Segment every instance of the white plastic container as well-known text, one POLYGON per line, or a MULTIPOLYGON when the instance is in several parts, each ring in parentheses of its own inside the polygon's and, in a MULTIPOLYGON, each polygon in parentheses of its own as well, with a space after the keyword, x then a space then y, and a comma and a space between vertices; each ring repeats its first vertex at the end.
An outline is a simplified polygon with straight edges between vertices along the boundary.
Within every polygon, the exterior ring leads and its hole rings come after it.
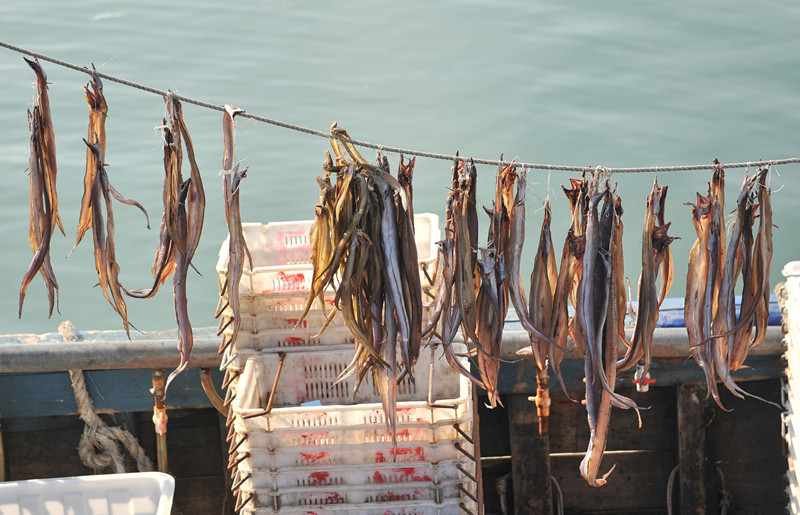
MULTIPOLYGON (((429 501, 406 501, 399 504, 383 503, 377 504, 373 503, 356 505, 350 504, 306 506, 301 508, 295 507, 282 507, 279 512, 282 515, 464 515, 465 512, 460 509, 459 505, 462 501, 455 499, 445 499, 440 503, 429 501)), ((244 515, 272 515, 276 513, 272 508, 260 508, 254 509, 249 504, 240 513, 244 515)))
POLYGON ((253 477, 249 485, 256 490, 284 490, 294 488, 339 486, 389 485, 433 482, 438 484, 445 480, 460 479, 459 460, 448 460, 434 464, 426 461, 415 463, 393 463, 389 462, 376 464, 372 463, 347 466, 307 467, 283 468, 279 473, 266 470, 252 470, 253 477))
POLYGON ((156 472, 145 472, 27 480, 0 483, 0 515, 170 515, 174 491, 174 478, 167 474, 156 472))
POLYGON ((242 443, 236 448, 237 472, 242 497, 250 499, 242 513, 310 513, 295 510, 306 507, 313 513, 365 513, 402 513, 439 514, 459 513, 458 502, 474 511, 474 504, 463 491, 477 492, 470 476, 475 477, 474 447, 464 435, 472 435, 472 384, 450 367, 441 356, 434 359, 432 375, 429 351, 424 351, 415 368, 416 383, 404 381, 398 385, 396 448, 386 427, 384 411, 378 394, 366 378, 355 400, 352 395, 352 384, 331 385, 352 357, 352 349, 331 350, 314 350, 288 352, 273 405, 318 401, 317 405, 272 408, 269 414, 262 414, 279 360, 275 352, 250 353, 238 383, 239 393, 233 403, 235 441, 242 443), (418 511, 401 511, 418 503, 418 511), (431 376, 430 392, 434 404, 427 403, 431 376))
MULTIPOLYGON (((353 348, 341 349, 337 347, 320 352, 307 351, 287 352, 283 368, 279 377, 273 402, 274 407, 296 406, 312 401, 318 401, 323 405, 337 405, 336 413, 340 414, 332 425, 364 423, 364 414, 383 423, 383 412, 378 392, 373 386, 371 374, 367 374, 357 393, 353 394, 355 374, 336 384, 337 379, 353 358, 353 348), (356 405, 349 409, 346 405, 356 405)), ((234 404, 234 412, 250 421, 248 428, 274 430, 263 425, 263 417, 251 418, 247 417, 264 409, 281 359, 276 352, 260 352, 251 353, 242 348, 239 359, 248 356, 240 382, 247 385, 247 395, 239 395, 234 404)), ((423 399, 427 400, 430 375, 430 354, 425 351, 414 367, 414 380, 407 376, 397 384, 397 401, 419 401, 407 409, 422 409, 423 413, 417 415, 427 422, 431 416, 423 399)), ((433 399, 456 399, 462 397, 460 375, 441 357, 434 360, 433 383, 430 387, 433 399)), ((322 409, 303 407, 295 413, 301 418, 312 417, 322 409)), ((318 421, 306 420, 303 424, 324 425, 318 421)), ((294 412, 284 411, 287 415, 294 412)))

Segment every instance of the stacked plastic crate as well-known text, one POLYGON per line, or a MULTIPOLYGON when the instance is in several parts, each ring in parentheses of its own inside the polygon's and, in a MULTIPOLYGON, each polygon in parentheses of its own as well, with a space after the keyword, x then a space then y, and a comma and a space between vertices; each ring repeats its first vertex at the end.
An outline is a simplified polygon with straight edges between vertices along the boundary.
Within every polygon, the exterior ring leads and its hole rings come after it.
POLYGON ((784 436, 787 442, 788 454, 788 468, 787 475, 790 513, 800 513, 800 261, 795 261, 787 264, 783 269, 783 274, 786 278, 786 282, 781 284, 776 291, 783 317, 786 333, 786 379, 783 390, 784 396, 783 403, 786 411, 782 414, 784 436))
MULTIPOLYGON (((333 292, 325 296, 325 310, 318 300, 301 325, 297 323, 307 298, 312 272, 308 237, 311 221, 243 225, 254 268, 245 270, 238 293, 241 306, 241 327, 237 340, 226 346, 222 359, 226 379, 231 470, 238 511, 244 514, 294 513, 311 514, 442 514, 477 513, 478 486, 473 441, 473 401, 471 384, 430 350, 423 351, 413 373, 398 384, 396 448, 386 427, 381 400, 369 376, 353 396, 354 378, 333 384, 353 357, 354 340, 338 313, 323 334, 317 334, 332 306, 333 292)), ((437 253, 435 243, 439 239, 438 216, 431 214, 415 215, 415 232, 421 268, 429 268, 430 273, 421 273, 424 288, 429 288, 437 253)), ((226 241, 221 248, 217 270, 224 279, 228 254, 226 241)), ((222 313, 221 328, 231 319, 229 308, 222 313)), ((230 336, 230 326, 222 331, 223 345, 230 336)))

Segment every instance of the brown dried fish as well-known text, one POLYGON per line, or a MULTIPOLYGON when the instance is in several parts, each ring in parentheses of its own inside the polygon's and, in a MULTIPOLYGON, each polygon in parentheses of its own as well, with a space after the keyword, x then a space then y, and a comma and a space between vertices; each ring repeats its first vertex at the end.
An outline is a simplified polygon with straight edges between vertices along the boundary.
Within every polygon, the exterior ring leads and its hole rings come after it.
POLYGON ((58 285, 52 267, 49 254, 51 237, 53 232, 54 222, 50 201, 52 196, 48 192, 49 185, 45 175, 42 120, 40 108, 37 104, 28 114, 30 133, 29 185, 30 195, 30 216, 29 239, 34 256, 23 278, 19 295, 19 317, 21 318, 24 300, 27 289, 37 272, 41 273, 47 290, 49 302, 49 318, 58 300, 58 285))

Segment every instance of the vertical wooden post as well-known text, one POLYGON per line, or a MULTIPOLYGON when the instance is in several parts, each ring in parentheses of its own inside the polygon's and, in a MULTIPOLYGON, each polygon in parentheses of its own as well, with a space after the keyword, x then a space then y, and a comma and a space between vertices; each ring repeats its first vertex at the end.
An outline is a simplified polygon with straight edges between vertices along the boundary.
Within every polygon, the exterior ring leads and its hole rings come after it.
POLYGON ((509 430, 515 513, 520 514, 528 514, 532 513, 548 515, 553 513, 549 451, 549 435, 539 435, 538 419, 535 404, 529 401, 526 395, 508 395, 508 406, 509 430))
POLYGON ((709 430, 713 415, 713 406, 707 397, 704 388, 698 385, 681 385, 677 387, 678 392, 677 405, 679 468, 679 512, 683 514, 713 515, 718 513, 718 497, 716 485, 716 468, 714 455, 713 436, 709 430))

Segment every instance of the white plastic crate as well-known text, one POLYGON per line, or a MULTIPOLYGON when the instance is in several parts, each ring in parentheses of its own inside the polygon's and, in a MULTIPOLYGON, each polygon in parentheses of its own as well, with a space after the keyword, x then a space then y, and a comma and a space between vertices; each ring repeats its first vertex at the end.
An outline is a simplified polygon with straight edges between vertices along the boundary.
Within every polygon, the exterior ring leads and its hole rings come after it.
POLYGON ((366 377, 357 397, 352 396, 352 382, 346 381, 333 388, 331 384, 352 358, 353 348, 338 350, 330 347, 324 351, 299 349, 287 353, 273 406, 278 406, 291 397, 291 404, 318 400, 322 405, 274 407, 268 415, 261 414, 272 385, 279 358, 275 352, 242 352, 248 356, 238 383, 239 393, 233 403, 236 450, 237 472, 241 499, 250 499, 241 513, 306 513, 291 510, 307 507, 333 509, 330 513, 410 513, 439 514, 460 513, 459 502, 475 512, 474 504, 462 491, 476 492, 476 487, 467 474, 475 477, 474 448, 463 435, 472 435, 473 423, 472 384, 450 367, 441 355, 434 359, 432 376, 429 350, 423 352, 415 368, 416 383, 401 382, 398 388, 396 449, 388 432, 380 397, 366 377), (428 405, 428 384, 433 376, 430 393, 434 404, 428 405), (412 507, 417 502, 419 511, 393 511, 412 507))
POLYGON ((174 479, 167 474, 156 472, 146 472, 27 480, 0 483, 0 515, 170 515, 174 490, 174 479))
POLYGON ((468 464, 463 453, 459 450, 457 445, 472 454, 472 446, 465 441, 461 442, 444 441, 434 444, 423 442, 410 442, 399 443, 395 449, 390 442, 355 445, 335 445, 292 448, 286 447, 272 450, 248 448, 245 443, 237 450, 238 456, 245 456, 243 471, 265 470, 278 471, 287 468, 308 467, 313 469, 334 466, 357 466, 367 464, 381 464, 386 463, 403 464, 428 462, 432 463, 460 460, 466 468, 468 464))
POLYGON ((296 488, 331 486, 343 485, 348 486, 360 486, 372 484, 387 485, 433 482, 438 484, 446 480, 461 479, 460 462, 456 460, 433 463, 425 461, 416 463, 396 463, 362 464, 350 466, 306 467, 286 468, 274 473, 269 470, 251 470, 243 469, 242 472, 252 473, 252 478, 249 483, 249 487, 257 491, 267 489, 275 491, 296 488))
MULTIPOLYGON (((406 501, 400 506, 382 503, 377 505, 373 503, 358 505, 333 505, 306 507, 284 507, 279 510, 282 515, 465 515, 459 506, 460 500, 456 499, 446 499, 439 503, 428 501, 406 501)), ((240 513, 244 515, 271 515, 277 512, 269 508, 251 508, 248 504, 240 513)))
POLYGON ((326 487, 316 487, 312 489, 287 489, 279 492, 257 491, 253 492, 243 489, 243 494, 255 493, 258 505, 272 506, 273 510, 281 510, 286 507, 306 507, 350 504, 385 503, 399 504, 414 501, 435 501, 448 498, 459 498, 458 482, 454 480, 435 485, 429 482, 421 482, 410 484, 389 485, 371 484, 347 487, 343 485, 326 487))
MULTIPOLYGON (((355 374, 338 383, 333 384, 353 358, 353 349, 335 350, 331 348, 321 352, 288 352, 277 385, 277 391, 273 401, 273 407, 294 406, 317 400, 324 406, 320 409, 300 408, 295 415, 310 425, 325 425, 323 420, 309 420, 321 413, 326 413, 324 405, 336 405, 336 419, 331 425, 358 423, 346 421, 344 417, 352 415, 361 420, 365 413, 374 418, 383 416, 379 395, 372 382, 371 374, 366 375, 357 393, 353 395, 355 374), (353 409, 341 409, 351 404, 359 404, 353 409), (375 403, 375 406, 365 406, 364 403, 375 403)), ((263 417, 247 418, 265 407, 281 359, 276 352, 246 353, 241 349, 239 361, 248 354, 241 381, 248 385, 246 395, 239 395, 234 405, 235 414, 245 417, 249 424, 248 428, 271 430, 263 417)), ((427 399, 430 376, 428 354, 424 352, 414 367, 414 381, 409 374, 397 385, 397 401, 410 401, 427 399)), ((446 361, 442 356, 434 360, 432 394, 435 399, 456 399, 462 396, 460 376, 446 361)), ((410 406, 409 409, 420 408, 426 413, 419 416, 426 420, 431 416, 423 406, 410 406)))
POLYGON ((786 378, 783 389, 783 403, 786 411, 782 413, 783 435, 787 443, 788 457, 787 481, 788 485, 787 491, 789 499, 788 511, 792 514, 800 513, 800 328, 800 262, 789 262, 782 271, 786 279, 783 289, 783 295, 778 295, 784 322, 788 330, 785 338, 786 344, 786 351, 784 355, 786 362, 786 378))
POLYGON ((228 354, 244 350, 251 351, 278 351, 290 349, 305 349, 310 350, 314 347, 336 345, 348 345, 352 348, 355 340, 349 329, 342 326, 331 325, 321 334, 317 335, 319 328, 306 328, 293 330, 279 329, 268 329, 263 331, 255 332, 240 330, 236 344, 229 346, 228 354))
MULTIPOLYGON (((310 446, 341 445, 358 445, 370 443, 382 443, 391 442, 391 435, 387 433, 382 415, 379 422, 351 425, 341 424, 327 428, 319 428, 309 427, 270 431, 249 430, 246 421, 237 418, 236 430, 240 435, 247 434, 249 446, 253 448, 274 449, 285 447, 300 448, 310 446)), ((459 439, 459 435, 453 424, 465 425, 466 420, 449 420, 437 425, 420 422, 408 422, 403 419, 402 414, 398 414, 396 436, 398 443, 411 442, 423 442, 434 443, 440 441, 455 441, 459 439)), ((374 417, 375 422, 380 418, 374 417)))

